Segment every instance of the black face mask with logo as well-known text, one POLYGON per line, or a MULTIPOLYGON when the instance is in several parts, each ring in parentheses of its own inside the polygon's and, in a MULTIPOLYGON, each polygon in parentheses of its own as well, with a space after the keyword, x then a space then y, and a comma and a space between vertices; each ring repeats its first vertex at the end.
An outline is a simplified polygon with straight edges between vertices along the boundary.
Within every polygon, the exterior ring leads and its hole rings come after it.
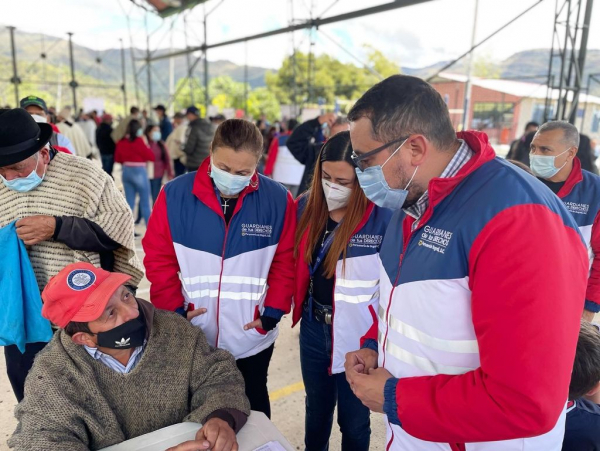
POLYGON ((96 333, 98 346, 100 347, 119 350, 124 349, 128 349, 142 346, 144 342, 146 334, 146 327, 145 320, 141 311, 141 309, 138 317, 107 331, 96 333))

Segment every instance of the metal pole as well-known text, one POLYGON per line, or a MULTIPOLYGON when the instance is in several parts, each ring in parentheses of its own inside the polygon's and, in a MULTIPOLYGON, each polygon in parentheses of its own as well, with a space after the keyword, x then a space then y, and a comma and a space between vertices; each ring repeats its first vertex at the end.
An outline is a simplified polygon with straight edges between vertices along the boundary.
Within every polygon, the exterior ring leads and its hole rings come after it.
MULTIPOLYGON (((590 25, 593 6, 593 0, 588 0, 584 17, 584 21, 582 29, 581 41, 579 46, 578 67, 578 72, 581 78, 583 77, 585 66, 590 25)), ((575 92, 573 94, 573 99, 569 121, 571 124, 575 124, 579 100, 580 88, 581 80, 578 80, 575 92)), ((589 84, 587 94, 590 95, 589 84)))
POLYGON ((78 85, 75 79, 75 66, 73 53, 72 38, 73 34, 74 33, 71 32, 67 33, 69 37, 69 54, 70 58, 71 78, 71 82, 68 84, 72 87, 72 91, 74 114, 76 116, 78 112, 77 99, 76 90, 78 85))
POLYGON ((205 47, 204 50, 204 77, 205 99, 205 108, 206 110, 205 115, 208 116, 208 110, 210 102, 209 87, 209 73, 208 75, 209 68, 207 56, 207 50, 206 46, 207 42, 207 17, 206 10, 204 7, 204 43, 205 47))
POLYGON ((11 80, 14 86, 15 97, 16 105, 14 106, 18 107, 20 99, 19 98, 19 92, 18 85, 20 84, 20 80, 18 76, 17 66, 16 51, 15 41, 14 36, 14 32, 16 28, 12 26, 8 28, 10 32, 11 46, 12 59, 13 71, 13 76, 11 80))
POLYGON ((150 37, 147 20, 148 14, 147 12, 145 15, 145 20, 146 36, 147 46, 146 69, 147 73, 148 105, 148 111, 152 108, 153 99, 152 98, 152 87, 151 64, 150 39, 150 37))
MULTIPOLYGON (((463 108, 462 129, 466 131, 469 127, 469 114, 471 97, 472 85, 472 71, 474 51, 472 51, 469 57, 468 68, 467 83, 466 81, 464 100, 463 108)), ((479 0, 475 0, 475 8, 471 44, 471 48, 474 48, 476 44, 476 38, 479 0)))
POLYGON ((248 115, 248 44, 246 41, 245 46, 245 55, 244 78, 244 110, 245 116, 247 119, 248 115))
POLYGON ((125 57, 125 53, 123 39, 120 39, 121 47, 121 57, 122 79, 122 84, 121 89, 123 94, 124 116, 127 116, 127 104, 126 81, 126 74, 125 57))
MULTIPOLYGON (((195 105, 194 95, 193 90, 193 80, 191 77, 192 70, 190 70, 191 64, 190 53, 186 53, 186 60, 188 75, 187 79, 188 85, 190 92, 190 101, 191 101, 190 105, 195 105)), ((184 25, 184 36, 186 49, 190 48, 189 47, 188 43, 187 24, 187 14, 183 17, 184 25)), ((173 57, 169 59, 173 62, 173 57)))

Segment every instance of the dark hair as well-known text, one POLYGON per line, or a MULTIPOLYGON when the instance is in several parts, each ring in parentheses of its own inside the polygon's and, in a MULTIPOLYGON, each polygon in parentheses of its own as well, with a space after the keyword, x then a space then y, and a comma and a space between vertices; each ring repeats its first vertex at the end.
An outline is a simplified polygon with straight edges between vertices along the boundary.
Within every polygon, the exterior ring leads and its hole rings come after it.
POLYGON ((298 121, 295 119, 289 119, 287 123, 287 131, 292 132, 298 125, 298 121))
POLYGON ((382 142, 387 142, 412 134, 420 134, 424 136, 442 150, 450 147, 456 140, 456 134, 451 122, 448 108, 442 97, 431 85, 416 77, 401 75, 394 75, 380 82, 368 90, 354 105, 348 115, 348 120, 354 122, 366 116, 371 121, 373 138, 382 142))
POLYGON ((534 121, 531 121, 527 123, 525 127, 525 130, 529 129, 530 127, 534 127, 538 128, 540 124, 534 121))
POLYGON ((127 128, 126 136, 127 135, 130 142, 133 142, 138 137, 137 134, 138 130, 141 129, 141 125, 140 121, 133 119, 128 123, 127 128))
POLYGON ((130 114, 138 114, 139 112, 139 108, 135 106, 132 106, 130 109, 130 114))
MULTIPOLYGON (((295 257, 303 259, 305 263, 311 264, 315 249, 326 225, 329 214, 325 197, 321 184, 322 174, 322 163, 328 161, 333 162, 344 161, 354 167, 351 157, 353 151, 348 130, 335 135, 324 144, 321 150, 318 162, 315 166, 310 190, 306 195, 308 199, 303 213, 300 218, 296 232, 296 243, 299 244, 308 229, 306 251, 304 255, 298 255, 298 246, 296 246, 295 257)), ((353 235, 356 228, 362 219, 368 206, 368 200, 360 186, 357 179, 355 179, 345 216, 334 238, 329 251, 323 262, 324 274, 329 278, 334 276, 340 255, 343 259, 343 270, 345 268, 347 245, 353 235)))
POLYGON ((600 332, 597 326, 581 319, 581 326, 578 339, 574 364, 569 390, 569 400, 575 400, 580 398, 590 391, 600 380, 600 332))
MULTIPOLYGON (((150 124, 145 127, 144 133, 148 139, 149 142, 153 142, 151 140, 150 132, 151 134, 152 129, 156 127, 159 128, 159 125, 150 124)), ((161 159, 162 161, 166 161, 166 151, 165 146, 162 140, 162 139, 157 142, 157 144, 161 151, 161 159)))
POLYGON ((237 152, 243 150, 256 154, 259 159, 263 151, 263 136, 257 127, 252 123, 243 119, 229 119, 221 123, 217 128, 211 146, 211 152, 214 152, 217 147, 229 147, 237 152))
POLYGON ((71 321, 65 326, 64 330, 67 335, 71 337, 77 333, 79 332, 88 333, 92 333, 89 327, 88 323, 79 322, 75 322, 71 321))
POLYGON ((181 119, 185 118, 185 115, 183 113, 179 112, 178 112, 174 114, 174 119, 181 119))

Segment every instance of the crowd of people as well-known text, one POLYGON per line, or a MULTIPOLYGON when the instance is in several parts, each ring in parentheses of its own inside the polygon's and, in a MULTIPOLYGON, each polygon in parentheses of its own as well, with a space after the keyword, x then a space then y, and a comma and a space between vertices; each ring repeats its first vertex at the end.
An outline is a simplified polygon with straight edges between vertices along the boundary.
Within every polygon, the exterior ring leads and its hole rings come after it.
POLYGON ((454 130, 444 99, 422 79, 399 75, 387 78, 364 93, 344 118, 329 112, 299 125, 293 119, 279 126, 242 119, 203 118, 194 105, 170 119, 159 104, 152 119, 135 108, 113 128, 111 116, 84 115, 91 124, 83 126, 66 109, 53 117, 42 98, 26 97, 17 109, 0 110, 0 239, 11 251, 3 255, 0 289, 7 293, 6 321, 0 324, 0 339, 18 327, 18 339, 4 345, 9 379, 19 403, 15 412, 19 424, 8 443, 13 449, 96 450, 184 421, 203 423, 194 440, 171 449, 237 451, 236 435, 252 410, 272 416, 266 379, 283 315, 292 314, 292 326, 300 325, 300 362, 306 394, 305 447, 308 451, 328 450, 336 406, 343 450, 368 450, 371 443, 370 411, 386 414, 386 450, 577 451, 600 449, 600 327, 592 322, 600 307, 600 177, 587 170, 579 152, 584 140, 575 126, 561 120, 532 125, 512 147, 508 160, 498 157, 484 132, 454 130), (145 223, 143 267, 135 252, 135 208, 145 223), (135 296, 144 274, 150 283, 150 302, 135 296), (120 164, 124 196, 113 180, 115 162, 120 164), (100 152, 102 165, 97 164, 83 141, 100 152))

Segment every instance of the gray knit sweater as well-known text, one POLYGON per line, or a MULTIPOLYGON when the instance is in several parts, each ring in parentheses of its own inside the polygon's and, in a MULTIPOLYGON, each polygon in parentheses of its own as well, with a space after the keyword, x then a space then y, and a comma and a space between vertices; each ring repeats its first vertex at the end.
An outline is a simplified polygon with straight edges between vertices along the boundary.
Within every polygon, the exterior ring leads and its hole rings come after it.
POLYGON ((76 344, 60 329, 44 350, 40 352, 26 381, 24 400, 17 406, 15 414, 20 423, 7 444, 16 450, 57 451, 97 450, 152 431, 183 421, 203 422, 214 412, 221 409, 234 409, 249 414, 249 404, 244 392, 244 382, 232 356, 226 351, 209 347, 203 332, 177 314, 156 310, 150 335, 143 356, 135 368, 129 374, 120 374, 90 357, 83 347, 76 344))

